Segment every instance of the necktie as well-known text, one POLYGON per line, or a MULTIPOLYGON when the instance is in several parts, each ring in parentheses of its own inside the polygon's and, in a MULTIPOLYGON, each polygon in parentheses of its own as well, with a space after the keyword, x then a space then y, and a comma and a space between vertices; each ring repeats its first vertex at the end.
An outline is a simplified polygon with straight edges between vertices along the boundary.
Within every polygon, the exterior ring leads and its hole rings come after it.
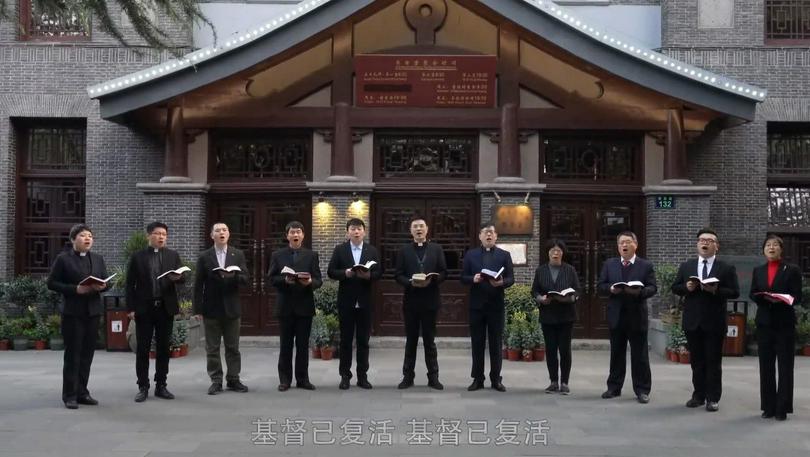
POLYGON ((627 260, 622 260, 622 263, 623 267, 628 267, 630 264, 631 263, 627 260))
POLYGON ((706 279, 708 275, 708 271, 707 260, 705 259, 703 260, 702 275, 702 279, 706 279))

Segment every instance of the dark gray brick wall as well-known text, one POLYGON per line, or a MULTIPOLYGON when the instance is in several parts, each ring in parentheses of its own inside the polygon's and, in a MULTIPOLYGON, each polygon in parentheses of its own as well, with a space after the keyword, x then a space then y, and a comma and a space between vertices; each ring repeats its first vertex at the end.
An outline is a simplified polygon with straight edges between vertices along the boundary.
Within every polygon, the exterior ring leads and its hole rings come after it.
POLYGON ((324 192, 324 202, 320 203, 317 191, 312 197, 312 228, 305 228, 305 233, 310 237, 313 251, 318 252, 322 275, 326 281, 326 272, 334 247, 346 240, 346 230, 345 225, 348 219, 355 217, 362 219, 366 226, 366 242, 373 244, 372 231, 370 220, 370 204, 369 194, 358 194, 361 204, 352 206, 353 198, 350 194, 324 192))
POLYGON ((761 46, 764 42, 764 0, 735 0, 733 10, 733 28, 698 29, 698 0, 661 0, 662 18, 662 44, 663 48, 676 47, 709 46, 716 47, 739 46, 761 46))
POLYGON ((183 193, 168 191, 159 192, 149 191, 142 193, 143 211, 141 230, 154 221, 161 221, 169 227, 168 247, 178 251, 183 261, 193 263, 206 245, 208 240, 206 222, 207 199, 205 193, 201 192, 191 193, 183 193))
MULTIPOLYGON (((533 235, 507 235, 499 234, 497 243, 527 243, 527 264, 522 266, 514 266, 514 274, 516 283, 531 285, 535 270, 540 263, 547 261, 547 257, 542 257, 540 252, 542 243, 546 240, 540 240, 540 199, 543 197, 534 192, 528 201, 533 213, 533 235)), ((480 209, 481 221, 490 221, 492 217, 492 207, 498 202, 491 192, 483 192, 481 196, 481 205, 480 209)), ((501 192, 501 205, 522 204, 526 195, 505 195, 501 192)))

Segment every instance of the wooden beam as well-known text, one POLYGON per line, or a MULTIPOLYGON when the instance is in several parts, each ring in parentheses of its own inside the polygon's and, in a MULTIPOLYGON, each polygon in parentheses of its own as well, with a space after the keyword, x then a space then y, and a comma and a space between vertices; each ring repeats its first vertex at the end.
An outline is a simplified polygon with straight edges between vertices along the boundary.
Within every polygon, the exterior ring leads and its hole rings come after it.
POLYGON ((513 30, 504 24, 499 29, 498 83, 499 89, 498 100, 501 107, 508 104, 518 105, 520 96, 519 85, 519 71, 520 66, 519 47, 519 37, 513 30))

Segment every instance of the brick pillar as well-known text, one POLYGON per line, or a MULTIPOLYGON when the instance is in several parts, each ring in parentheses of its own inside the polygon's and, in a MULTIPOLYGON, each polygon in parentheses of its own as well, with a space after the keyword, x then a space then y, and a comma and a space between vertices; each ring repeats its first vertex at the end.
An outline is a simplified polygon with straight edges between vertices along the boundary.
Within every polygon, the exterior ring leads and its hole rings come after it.
POLYGON ((173 183, 141 183, 136 186, 143 194, 143 227, 153 221, 161 221, 168 225, 169 229, 168 247, 178 251, 183 261, 188 262, 195 262, 198 255, 206 245, 208 229, 207 225, 207 185, 192 183, 187 184, 173 183))

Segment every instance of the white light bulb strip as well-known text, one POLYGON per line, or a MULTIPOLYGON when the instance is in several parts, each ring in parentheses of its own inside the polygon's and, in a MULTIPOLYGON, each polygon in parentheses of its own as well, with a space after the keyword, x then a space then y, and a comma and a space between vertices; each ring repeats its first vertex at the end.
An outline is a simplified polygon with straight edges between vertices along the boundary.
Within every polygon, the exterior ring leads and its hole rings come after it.
POLYGON ((767 94, 765 90, 752 85, 744 84, 733 79, 716 74, 701 68, 678 61, 669 57, 664 54, 653 51, 630 41, 613 32, 599 29, 589 24, 583 19, 577 17, 568 10, 559 6, 549 0, 523 0, 541 11, 585 35, 617 50, 685 77, 717 88, 732 93, 759 101, 763 100, 767 94))
POLYGON ((162 76, 180 71, 191 66, 196 66, 213 58, 220 54, 236 49, 276 30, 315 10, 333 0, 306 0, 294 6, 288 11, 261 25, 252 28, 248 31, 233 34, 223 43, 217 46, 210 46, 191 52, 180 58, 167 61, 143 70, 139 71, 92 86, 88 87, 87 92, 93 98, 112 93, 125 88, 136 86, 162 76))

